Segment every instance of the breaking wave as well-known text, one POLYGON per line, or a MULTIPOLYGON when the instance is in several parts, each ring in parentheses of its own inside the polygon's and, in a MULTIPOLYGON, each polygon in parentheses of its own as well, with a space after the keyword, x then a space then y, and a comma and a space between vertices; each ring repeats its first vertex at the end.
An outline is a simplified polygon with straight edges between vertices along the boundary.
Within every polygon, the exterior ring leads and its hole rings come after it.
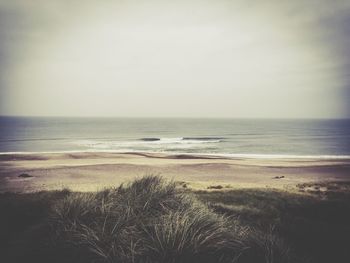
POLYGON ((192 137, 166 138, 147 137, 134 140, 127 140, 123 141, 115 140, 81 140, 73 142, 88 149, 105 150, 130 151, 154 151, 165 152, 170 151, 183 150, 194 151, 200 149, 213 149, 217 148, 217 144, 221 142, 222 138, 216 137, 192 137))

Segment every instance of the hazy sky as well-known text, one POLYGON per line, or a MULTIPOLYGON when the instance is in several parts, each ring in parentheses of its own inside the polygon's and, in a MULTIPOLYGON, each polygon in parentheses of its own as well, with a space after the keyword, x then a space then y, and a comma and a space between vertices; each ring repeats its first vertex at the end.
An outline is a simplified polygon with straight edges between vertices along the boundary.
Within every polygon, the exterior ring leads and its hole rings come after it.
POLYGON ((7 0, 0 0, 0 115, 113 116, 152 117, 212 117, 335 118, 350 117, 350 31, 350 0, 301 0, 289 1, 231 0, 129 1, 7 0))

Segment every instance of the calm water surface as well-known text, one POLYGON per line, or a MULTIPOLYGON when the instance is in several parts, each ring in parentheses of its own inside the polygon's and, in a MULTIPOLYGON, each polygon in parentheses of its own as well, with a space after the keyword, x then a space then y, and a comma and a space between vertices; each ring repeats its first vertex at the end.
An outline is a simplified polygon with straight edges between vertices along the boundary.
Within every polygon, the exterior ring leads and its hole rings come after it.
POLYGON ((235 119, 168 119, 107 118, 69 118, 19 117, 0 117, 0 152, 47 152, 70 151, 105 151, 128 152, 135 151, 181 153, 226 154, 236 156, 276 156, 331 156, 335 157, 350 156, 350 120, 289 120, 235 119))

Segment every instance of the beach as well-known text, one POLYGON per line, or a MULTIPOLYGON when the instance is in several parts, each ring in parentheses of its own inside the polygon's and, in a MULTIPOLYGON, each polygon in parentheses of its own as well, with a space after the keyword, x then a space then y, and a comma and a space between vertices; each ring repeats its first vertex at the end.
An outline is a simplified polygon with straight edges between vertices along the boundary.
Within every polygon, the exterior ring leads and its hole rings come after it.
POLYGON ((350 122, 341 120, 257 120, 191 119, 47 118, 7 118, 0 118, 0 203, 1 261, 11 262, 176 262, 219 262, 259 262, 270 254, 272 262, 347 262, 349 238, 350 158, 349 144, 350 122), (198 238, 204 241, 196 251, 198 238))
POLYGON ((96 152, 65 152, 63 153, 12 153, 0 154, 0 192, 33 192, 45 190, 58 190, 67 188, 73 191, 96 191, 109 187, 115 187, 146 175, 159 175, 167 179, 180 183, 183 187, 195 190, 225 189, 252 188, 269 188, 292 191, 298 190, 301 184, 317 184, 331 182, 350 182, 350 158, 267 158, 240 158, 210 155, 176 154, 134 152, 130 153, 96 152))

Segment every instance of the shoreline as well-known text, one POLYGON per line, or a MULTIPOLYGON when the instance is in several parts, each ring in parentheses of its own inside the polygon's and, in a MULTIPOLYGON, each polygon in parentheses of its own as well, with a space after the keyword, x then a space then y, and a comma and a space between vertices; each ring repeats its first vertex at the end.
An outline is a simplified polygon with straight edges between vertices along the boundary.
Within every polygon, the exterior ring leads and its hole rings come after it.
POLYGON ((238 153, 205 153, 197 152, 199 153, 176 152, 168 152, 146 151, 128 151, 106 150, 66 150, 62 151, 29 151, 7 152, 0 152, 0 156, 17 155, 34 155, 57 154, 132 154, 157 155, 167 157, 171 156, 182 155, 192 157, 208 158, 231 159, 243 158, 246 159, 267 159, 304 160, 350 160, 350 155, 324 155, 284 154, 260 154, 238 153))
POLYGON ((203 190, 220 185, 224 189, 251 188, 270 188, 295 191, 297 185, 305 183, 319 183, 337 181, 350 181, 350 158, 251 158, 218 156, 214 154, 204 155, 176 153, 172 154, 143 152, 95 152, 79 151, 77 152, 35 153, 0 153, 0 192, 28 192, 46 190, 56 190, 67 188, 77 191, 94 191, 113 186, 117 186, 123 183, 148 174, 159 174, 168 179, 184 183, 189 188, 196 190, 203 190), (27 174, 29 177, 18 177, 22 174, 27 174))

